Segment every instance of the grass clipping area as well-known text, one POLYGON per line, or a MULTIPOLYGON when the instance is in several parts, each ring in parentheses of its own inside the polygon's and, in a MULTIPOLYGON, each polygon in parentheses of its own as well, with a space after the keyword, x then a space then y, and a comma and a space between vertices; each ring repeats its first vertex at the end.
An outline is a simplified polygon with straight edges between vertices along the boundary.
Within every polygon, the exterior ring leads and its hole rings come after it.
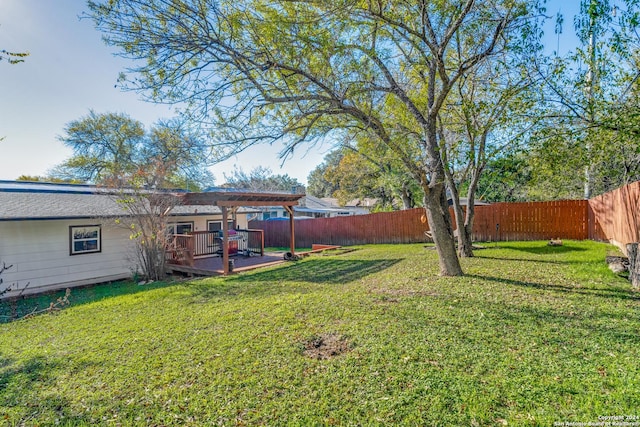
POLYGON ((351 253, 308 257, 299 262, 224 278, 213 278, 149 287, 121 286, 122 293, 91 301, 81 299, 82 290, 73 291, 70 298, 82 301, 57 313, 0 325, 0 422, 9 425, 334 425, 552 425, 556 423, 595 423, 613 415, 631 421, 640 414, 640 299, 625 280, 611 273, 603 260, 610 247, 596 242, 564 242, 564 246, 550 247, 544 242, 503 243, 478 252, 476 258, 463 260, 464 278, 438 278, 436 253, 419 245, 383 245, 362 247, 351 253))

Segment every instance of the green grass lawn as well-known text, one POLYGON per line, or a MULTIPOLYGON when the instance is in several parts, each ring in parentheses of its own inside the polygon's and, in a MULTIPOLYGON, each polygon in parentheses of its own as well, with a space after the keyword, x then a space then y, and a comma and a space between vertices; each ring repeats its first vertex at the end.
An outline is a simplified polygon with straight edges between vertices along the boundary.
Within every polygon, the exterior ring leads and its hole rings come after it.
POLYGON ((214 278, 145 287, 122 285, 121 291, 103 295, 94 290, 73 290, 70 299, 77 303, 57 313, 0 325, 0 422, 9 425, 417 425, 458 426, 551 425, 555 422, 598 422, 602 416, 640 416, 640 294, 631 292, 629 283, 610 272, 603 260, 610 247, 599 243, 570 241, 559 247, 547 247, 544 242, 504 243, 477 252, 477 258, 463 260, 465 278, 439 278, 435 251, 416 245, 370 245, 348 253, 313 255, 299 262, 224 278, 214 278), (81 295, 90 291, 102 298, 92 303, 81 295))

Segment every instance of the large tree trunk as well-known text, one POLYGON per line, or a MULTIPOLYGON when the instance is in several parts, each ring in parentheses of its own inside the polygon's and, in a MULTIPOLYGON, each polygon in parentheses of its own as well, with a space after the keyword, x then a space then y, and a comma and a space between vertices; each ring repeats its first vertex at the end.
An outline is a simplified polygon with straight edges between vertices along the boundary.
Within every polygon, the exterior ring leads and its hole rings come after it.
POLYGON ((475 199, 477 187, 480 175, 482 171, 483 165, 482 168, 476 169, 473 174, 472 178, 467 194, 467 205, 464 224, 463 230, 466 237, 470 243, 471 251, 472 253, 472 239, 473 227, 475 215, 475 199))
MULTIPOLYGON (((458 248, 458 255, 462 258, 469 257, 473 257, 473 250, 471 238, 471 233, 467 230, 466 223, 467 216, 464 211, 460 203, 459 195, 455 187, 449 186, 452 193, 453 208, 454 210, 454 216, 456 224, 458 248)), ((467 208, 467 214, 468 212, 468 206, 467 208)))
POLYGON ((463 273, 456 252, 453 232, 444 185, 441 184, 434 187, 425 188, 424 204, 429 225, 439 258, 440 274, 444 276, 461 276, 463 273))
POLYGON ((403 210, 407 210, 413 208, 412 198, 409 190, 406 184, 404 183, 403 182, 401 189, 401 198, 403 205, 403 210))
POLYGON ((473 251, 471 235, 471 231, 469 231, 465 225, 467 216, 465 214, 460 203, 459 193, 451 172, 447 167, 444 170, 448 186, 451 193, 454 213, 454 219, 456 224, 458 248, 458 255, 462 258, 469 257, 473 257, 473 251))

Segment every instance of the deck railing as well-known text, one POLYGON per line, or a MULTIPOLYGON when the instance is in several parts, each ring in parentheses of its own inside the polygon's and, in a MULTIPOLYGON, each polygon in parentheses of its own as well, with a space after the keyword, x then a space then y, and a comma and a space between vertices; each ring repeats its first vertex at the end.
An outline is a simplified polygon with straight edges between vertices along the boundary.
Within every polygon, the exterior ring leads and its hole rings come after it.
POLYGON ((169 242, 169 246, 166 251, 166 262, 170 264, 193 266, 194 264, 194 253, 193 236, 189 235, 173 235, 169 242))
MULTIPOLYGON (((222 256, 222 233, 219 231, 197 231, 188 234, 180 235, 174 235, 167 250, 167 262, 171 264, 186 265, 193 266, 195 257, 222 256)), ((263 230, 251 229, 245 230, 229 230, 229 255, 260 256, 264 255, 264 235, 263 230)))
POLYGON ((213 255, 218 255, 222 250, 222 240, 217 237, 218 232, 200 231, 196 231, 188 234, 193 238, 193 243, 194 257, 213 255))

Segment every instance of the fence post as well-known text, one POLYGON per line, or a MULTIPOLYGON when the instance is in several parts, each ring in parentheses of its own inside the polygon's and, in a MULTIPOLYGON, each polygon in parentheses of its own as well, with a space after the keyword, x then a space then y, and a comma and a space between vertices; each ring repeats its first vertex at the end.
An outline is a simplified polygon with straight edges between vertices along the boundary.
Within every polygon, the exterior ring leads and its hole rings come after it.
POLYGON ((629 279, 634 289, 640 289, 640 254, 638 248, 639 243, 631 243, 626 245, 627 253, 629 261, 629 279))

